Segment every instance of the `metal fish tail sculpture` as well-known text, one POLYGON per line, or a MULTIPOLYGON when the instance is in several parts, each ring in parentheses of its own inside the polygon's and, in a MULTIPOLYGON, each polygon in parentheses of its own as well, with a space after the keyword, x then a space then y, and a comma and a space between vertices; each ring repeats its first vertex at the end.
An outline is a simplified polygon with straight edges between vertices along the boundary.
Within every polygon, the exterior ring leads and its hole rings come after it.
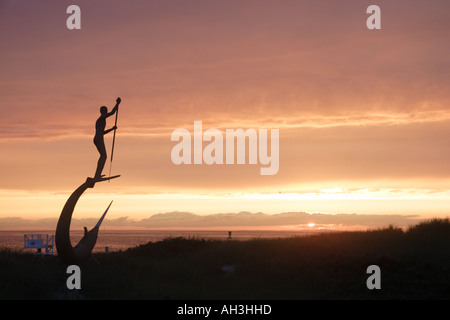
POLYGON ((86 182, 79 186, 72 194, 67 201, 61 213, 57 226, 55 236, 55 242, 59 258, 60 257, 67 265, 77 265, 85 261, 89 258, 96 243, 100 226, 108 210, 112 203, 112 201, 94 228, 89 231, 85 228, 85 233, 83 237, 75 247, 72 246, 70 239, 70 226, 73 213, 78 200, 87 188, 94 188, 95 183, 99 181, 92 178, 87 178, 86 182))

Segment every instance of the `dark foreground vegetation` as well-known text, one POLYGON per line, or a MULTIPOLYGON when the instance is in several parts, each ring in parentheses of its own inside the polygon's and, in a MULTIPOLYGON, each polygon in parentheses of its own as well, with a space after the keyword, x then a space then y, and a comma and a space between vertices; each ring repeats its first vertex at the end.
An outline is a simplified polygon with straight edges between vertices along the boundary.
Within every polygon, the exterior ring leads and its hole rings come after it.
POLYGON ((81 266, 81 290, 76 294, 66 288, 66 267, 57 256, 41 256, 4 249, 0 250, 0 299, 64 299, 71 298, 94 299, 409 299, 450 299, 450 223, 448 219, 437 219, 421 223, 404 231, 394 227, 371 231, 329 233, 318 235, 278 239, 258 239, 246 241, 219 241, 177 238, 139 246, 125 251, 105 254, 96 254, 97 263, 92 260, 81 266), (381 289, 369 290, 365 284, 369 275, 366 271, 369 265, 378 265, 381 270, 381 289))

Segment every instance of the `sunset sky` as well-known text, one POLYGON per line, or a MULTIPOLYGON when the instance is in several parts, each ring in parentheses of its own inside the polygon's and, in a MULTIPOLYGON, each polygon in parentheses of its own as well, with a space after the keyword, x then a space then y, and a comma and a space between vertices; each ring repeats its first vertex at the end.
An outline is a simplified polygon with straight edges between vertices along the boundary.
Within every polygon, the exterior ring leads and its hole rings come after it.
MULTIPOLYGON (((31 220, 45 222, 52 228, 65 202, 74 189, 95 173, 98 153, 92 141, 100 106, 113 107, 118 96, 122 98, 111 174, 121 174, 120 179, 99 183, 80 199, 73 218, 96 220, 114 199, 104 226, 187 227, 206 227, 253 226, 295 228, 311 223, 310 228, 325 226, 351 227, 368 225, 411 224, 421 218, 448 217, 450 206, 450 2, 446 0, 371 1, 351 0, 216 0, 124 1, 0 0, 0 229, 20 227, 31 220), (279 129, 279 171, 275 176, 260 175, 260 165, 174 165, 171 160, 171 132, 180 127, 193 132, 194 121, 202 121, 204 129, 279 129), (68 30, 66 9, 71 3, 81 7, 81 30, 68 30), (366 7, 376 3, 381 9, 381 30, 368 30, 366 7), (250 223, 244 218, 249 215, 240 212, 253 213, 250 223), (161 224, 157 217, 165 217, 169 222, 161 224)), ((111 152, 112 136, 111 132, 105 139, 108 156, 111 152)), ((103 173, 109 174, 110 163, 108 159, 103 173)), ((107 123, 107 129, 115 124, 112 116, 107 123)))

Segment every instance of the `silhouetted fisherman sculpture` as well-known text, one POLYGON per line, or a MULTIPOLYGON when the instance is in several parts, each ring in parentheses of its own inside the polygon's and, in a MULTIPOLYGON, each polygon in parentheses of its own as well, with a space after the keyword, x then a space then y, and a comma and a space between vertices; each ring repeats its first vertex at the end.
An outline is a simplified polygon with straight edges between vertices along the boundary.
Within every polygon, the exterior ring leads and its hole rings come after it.
MULTIPOLYGON (((100 158, 99 158, 96 171, 94 177, 96 179, 100 179, 105 164, 107 159, 107 155, 104 140, 104 135, 112 131, 117 129, 117 125, 105 131, 106 123, 106 119, 116 113, 116 125, 117 121, 118 108, 121 101, 120 97, 116 99, 116 104, 110 113, 105 105, 100 107, 100 111, 101 115, 97 120, 95 126, 95 131, 96 129, 95 136, 93 141, 98 150, 100 154, 100 158)), ((114 149, 114 142, 113 147, 114 149)))
MULTIPOLYGON (((110 113, 104 105, 100 109, 101 116, 97 119, 95 126, 96 131, 94 139, 94 142, 100 154, 95 174, 93 178, 88 177, 85 182, 74 191, 67 201, 61 213, 57 226, 55 234, 55 242, 58 254, 63 261, 68 265, 79 264, 87 260, 92 255, 92 251, 96 243, 100 226, 112 203, 111 202, 94 228, 89 231, 84 227, 85 232, 83 237, 75 247, 72 246, 70 239, 70 226, 73 213, 78 200, 87 188, 93 188, 97 182, 106 181, 119 177, 120 175, 105 177, 102 173, 107 157, 103 136, 113 130, 115 135, 117 128, 117 119, 118 109, 121 99, 117 97, 115 106, 110 113), (106 119, 115 113, 116 115, 115 126, 105 131, 106 123, 106 119)), ((111 153, 113 155, 114 145, 114 140, 111 153)))

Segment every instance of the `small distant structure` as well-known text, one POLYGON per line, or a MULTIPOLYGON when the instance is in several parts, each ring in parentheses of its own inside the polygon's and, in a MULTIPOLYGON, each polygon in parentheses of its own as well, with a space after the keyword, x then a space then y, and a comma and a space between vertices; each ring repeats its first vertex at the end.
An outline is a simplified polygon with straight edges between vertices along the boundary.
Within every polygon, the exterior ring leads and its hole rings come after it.
POLYGON ((229 231, 228 234, 228 239, 232 239, 232 231, 229 231))
POLYGON ((236 271, 236 265, 232 264, 233 265, 225 265, 221 267, 221 271, 225 272, 226 275, 229 275, 236 271))
POLYGON ((24 237, 24 248, 27 249, 37 249, 37 254, 40 254, 53 255, 54 245, 54 235, 44 234, 25 234, 24 237), (44 251, 41 250, 44 249, 44 251))

